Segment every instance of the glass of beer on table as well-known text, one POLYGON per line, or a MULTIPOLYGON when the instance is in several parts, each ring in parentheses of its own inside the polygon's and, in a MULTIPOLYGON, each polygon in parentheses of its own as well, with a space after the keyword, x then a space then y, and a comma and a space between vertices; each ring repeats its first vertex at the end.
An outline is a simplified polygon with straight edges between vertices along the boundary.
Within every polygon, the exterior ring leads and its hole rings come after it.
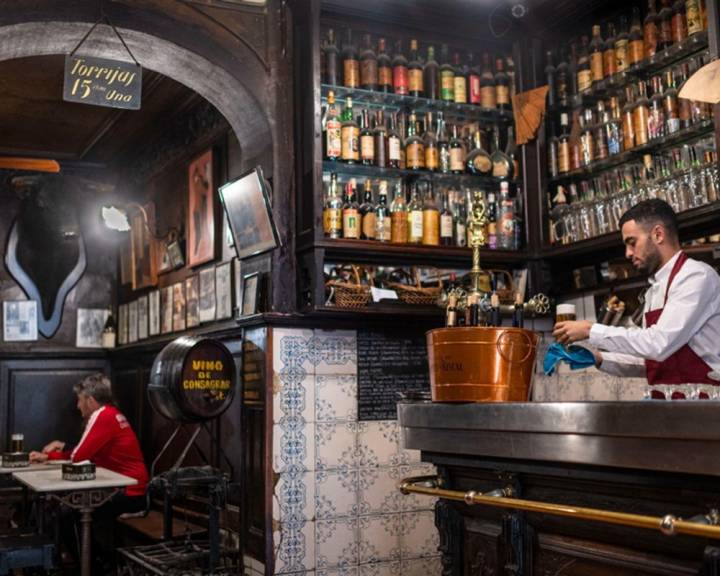
POLYGON ((20 453, 24 451, 24 434, 20 433, 13 433, 11 436, 11 453, 20 453))

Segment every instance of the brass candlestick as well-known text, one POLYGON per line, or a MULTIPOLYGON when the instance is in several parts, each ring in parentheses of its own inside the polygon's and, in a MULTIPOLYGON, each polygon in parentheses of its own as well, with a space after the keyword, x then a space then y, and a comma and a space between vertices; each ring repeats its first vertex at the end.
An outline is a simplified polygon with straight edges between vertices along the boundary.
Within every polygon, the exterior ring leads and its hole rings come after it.
POLYGON ((486 242, 485 230, 487 225, 486 208, 482 194, 480 190, 473 190, 471 218, 470 219, 470 245, 472 249, 472 268, 470 272, 471 278, 471 293, 481 296, 480 287, 480 276, 482 272, 480 265, 480 249, 486 242))

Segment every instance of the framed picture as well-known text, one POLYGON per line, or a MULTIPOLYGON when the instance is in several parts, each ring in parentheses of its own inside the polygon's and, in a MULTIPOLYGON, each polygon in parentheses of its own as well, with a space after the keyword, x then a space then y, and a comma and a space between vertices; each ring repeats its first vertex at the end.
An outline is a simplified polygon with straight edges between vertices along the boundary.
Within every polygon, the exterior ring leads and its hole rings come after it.
POLYGON ((142 340, 148 338, 149 328, 148 324, 149 316, 149 310, 148 295, 145 295, 137 299, 138 313, 138 340, 142 340))
POLYGON ((173 331, 181 331, 185 330, 186 324, 186 312, 185 291, 184 282, 179 282, 172 285, 173 293, 173 312, 172 325, 173 331))
POLYGON ((37 301, 7 301, 3 302, 3 338, 5 342, 18 341, 34 341, 38 339, 37 316, 37 301))
POLYGON ((161 333, 164 334, 172 332, 173 308, 173 286, 169 286, 161 289, 160 307, 161 323, 161 333))
POLYGON ((138 313, 137 300, 128 303, 128 343, 132 343, 137 342, 138 338, 138 313))
POLYGON ((199 279, 198 275, 193 275, 185 278, 186 311, 186 327, 191 328, 200 325, 199 312, 199 279))
POLYGON ((215 269, 213 267, 204 269, 199 272, 199 308, 198 312, 200 322, 207 322, 215 319, 216 306, 215 279, 215 269))
POLYGON ((155 336, 160 334, 160 290, 154 290, 148 294, 148 306, 149 310, 148 327, 149 336, 155 336))
POLYGON ((216 277, 215 281, 216 287, 216 320, 224 319, 232 317, 232 277, 231 262, 227 262, 217 266, 215 270, 216 277))
POLYGON ((162 239, 154 239, 155 252, 156 254, 157 270, 158 274, 163 274, 172 270, 173 268, 169 253, 167 248, 168 244, 162 239))
POLYGON ((213 158, 212 150, 209 150, 190 163, 188 171, 188 182, 187 241, 187 254, 188 266, 193 267, 215 259, 215 224, 214 189, 213 158))
POLYGON ((238 258, 234 258, 232 262, 233 266, 233 280, 234 304, 235 302, 234 311, 234 316, 237 317, 241 315, 242 295, 242 287, 243 283, 242 274, 242 267, 241 262, 238 258))
POLYGON ((79 308, 77 311, 76 334, 76 347, 81 348, 102 348, 102 338, 104 327, 110 312, 106 309, 85 309, 79 308))
POLYGON ((257 307, 259 287, 259 272, 254 272, 243 277, 242 301, 241 314, 244 315, 249 315, 257 313, 257 307))
POLYGON ((242 259, 271 250, 279 246, 279 237, 272 216, 268 186, 263 176, 261 168, 257 167, 236 180, 221 187, 219 191, 221 200, 228 218, 238 258, 242 259))
POLYGON ((117 336, 119 345, 127 344, 127 304, 122 304, 118 306, 118 332, 117 336))
MULTIPOLYGON (((153 240, 142 212, 137 211, 130 217, 131 233, 132 263, 132 282, 133 290, 155 285, 157 281, 156 250, 153 240)), ((150 203, 143 206, 151 222, 154 217, 154 205, 150 203)))

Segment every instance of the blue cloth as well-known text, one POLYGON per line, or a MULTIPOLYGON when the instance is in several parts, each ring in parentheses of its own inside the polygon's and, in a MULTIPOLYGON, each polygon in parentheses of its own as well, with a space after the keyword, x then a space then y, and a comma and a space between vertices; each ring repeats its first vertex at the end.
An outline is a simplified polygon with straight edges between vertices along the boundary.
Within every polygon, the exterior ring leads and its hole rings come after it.
POLYGON ((558 363, 562 361, 567 363, 574 370, 583 369, 595 365, 595 358, 592 352, 586 348, 576 345, 571 345, 566 348, 561 344, 556 342, 550 345, 543 360, 543 367, 545 375, 553 375, 558 363))

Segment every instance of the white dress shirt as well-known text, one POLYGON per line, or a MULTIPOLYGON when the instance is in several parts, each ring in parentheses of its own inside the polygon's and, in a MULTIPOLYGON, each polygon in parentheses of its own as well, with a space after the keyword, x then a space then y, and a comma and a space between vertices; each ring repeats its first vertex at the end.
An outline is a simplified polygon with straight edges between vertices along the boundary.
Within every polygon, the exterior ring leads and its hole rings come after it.
POLYGON ((680 252, 678 252, 654 275, 649 278, 650 287, 646 292, 642 327, 625 328, 608 326, 597 323, 592 326, 589 339, 590 344, 601 350, 603 359, 600 369, 613 375, 642 377, 646 375, 644 359, 663 361, 687 344, 712 370, 720 373, 720 278, 713 268, 702 262, 688 259, 674 278, 665 304, 665 296, 669 277, 680 252), (650 327, 645 326, 644 312, 664 308, 656 324, 650 327))

